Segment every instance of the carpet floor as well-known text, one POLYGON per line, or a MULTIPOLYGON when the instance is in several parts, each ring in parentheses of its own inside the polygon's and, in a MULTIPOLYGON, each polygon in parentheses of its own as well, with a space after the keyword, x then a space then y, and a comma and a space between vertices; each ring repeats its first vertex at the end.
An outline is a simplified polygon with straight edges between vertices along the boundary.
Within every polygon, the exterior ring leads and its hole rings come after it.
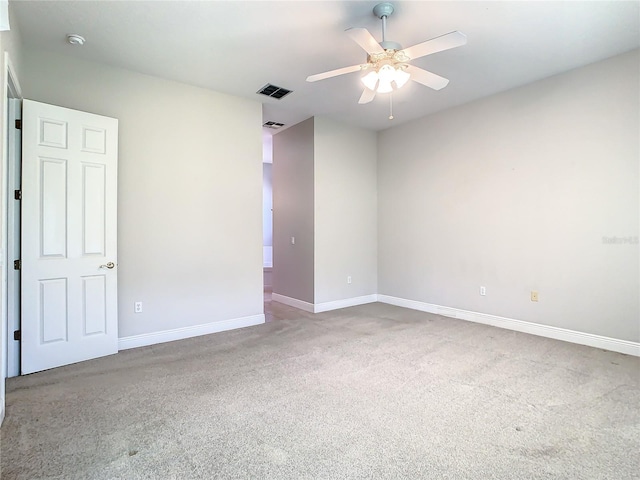
POLYGON ((269 324, 121 352, 116 355, 8 380, 6 418, 0 431, 1 479, 561 479, 638 479, 640 470, 640 358, 614 353, 377 303, 313 315, 274 302, 269 308, 269 324))

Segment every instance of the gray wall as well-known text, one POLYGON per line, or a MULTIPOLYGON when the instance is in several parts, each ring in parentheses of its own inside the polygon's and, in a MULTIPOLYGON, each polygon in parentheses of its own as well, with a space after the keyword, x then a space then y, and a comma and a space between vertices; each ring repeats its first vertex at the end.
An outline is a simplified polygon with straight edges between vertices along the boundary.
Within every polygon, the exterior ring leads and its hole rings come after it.
POLYGON ((314 117, 273 136, 274 267, 273 272, 273 292, 312 304, 319 304, 375 294, 377 288, 376 133, 342 124, 322 117, 314 117), (295 245, 290 244, 292 235, 297 239, 295 245), (346 283, 349 275, 353 283, 346 283))
POLYGON ((379 213, 379 294, 496 315, 631 341, 640 341, 638 225, 639 221, 639 50, 434 115, 379 133, 379 213), (605 244, 603 237, 631 238, 632 243, 605 244), (539 303, 530 302, 530 290, 539 290, 539 303), (487 296, 479 296, 479 285, 487 286, 487 296))
POLYGON ((119 234, 119 334, 123 337, 263 314, 262 275, 262 140, 260 103, 110 67, 47 53, 27 50, 24 57, 23 92, 30 99, 118 118, 120 127, 119 156, 119 234), (133 314, 134 301, 144 301, 144 314, 133 314))
MULTIPOLYGON (((638 243, 603 243, 603 238, 637 239, 639 226, 638 133, 638 55, 637 51, 440 113, 379 133, 377 149, 372 148, 374 135, 320 118, 307 120, 274 136, 274 292, 313 304, 374 293, 377 272, 377 293, 634 341, 640 340, 638 243), (529 291, 539 290, 540 302, 530 302, 529 291), (485 298, 477 294, 480 284, 488 288, 485 298), (378 238, 373 233, 376 223, 376 179, 378 238), (353 285, 346 285, 346 275, 352 275, 353 285)), ((21 79, 24 95, 32 99, 120 118, 119 226, 120 336, 129 336, 262 313, 261 192, 261 107, 254 102, 131 72, 41 52, 25 51, 21 79), (145 303, 145 314, 133 315, 132 306, 138 299, 145 303)))
POLYGON ((314 304, 314 123, 314 119, 310 118, 273 136, 273 165, 272 169, 273 183, 273 293, 314 304), (291 244, 291 237, 295 237, 295 244, 291 244))
POLYGON ((377 293, 377 207, 376 160, 377 156, 376 133, 342 124, 322 117, 315 117, 314 143, 315 199, 314 203, 315 227, 315 304, 329 302, 377 293), (351 276, 352 284, 347 284, 347 276, 351 276))

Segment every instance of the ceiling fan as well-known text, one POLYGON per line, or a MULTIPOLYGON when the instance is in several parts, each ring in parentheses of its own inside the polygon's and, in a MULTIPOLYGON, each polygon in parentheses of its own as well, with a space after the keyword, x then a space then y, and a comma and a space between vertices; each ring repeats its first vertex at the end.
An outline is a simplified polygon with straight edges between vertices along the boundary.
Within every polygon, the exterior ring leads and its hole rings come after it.
POLYGON ((364 28, 350 28, 345 31, 355 42, 367 52, 367 63, 350 66, 309 76, 306 81, 313 82, 345 74, 361 71, 369 71, 361 80, 365 86, 359 101, 360 105, 371 102, 375 97, 376 93, 392 93, 395 89, 399 89, 410 79, 436 90, 442 89, 449 83, 448 79, 409 64, 411 60, 466 44, 468 38, 462 33, 457 30, 404 49, 398 43, 386 40, 386 20, 395 10, 391 3, 385 2, 374 6, 373 13, 382 20, 382 42, 378 43, 368 30, 364 28))

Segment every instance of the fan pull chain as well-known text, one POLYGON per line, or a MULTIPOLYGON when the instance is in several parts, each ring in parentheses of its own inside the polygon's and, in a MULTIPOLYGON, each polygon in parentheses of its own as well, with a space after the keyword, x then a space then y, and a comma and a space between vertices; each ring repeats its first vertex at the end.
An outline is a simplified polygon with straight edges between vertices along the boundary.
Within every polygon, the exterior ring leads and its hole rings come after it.
POLYGON ((390 92, 389 97, 389 110, 390 108, 389 120, 393 120, 394 119, 393 112, 393 108, 392 95, 390 92))

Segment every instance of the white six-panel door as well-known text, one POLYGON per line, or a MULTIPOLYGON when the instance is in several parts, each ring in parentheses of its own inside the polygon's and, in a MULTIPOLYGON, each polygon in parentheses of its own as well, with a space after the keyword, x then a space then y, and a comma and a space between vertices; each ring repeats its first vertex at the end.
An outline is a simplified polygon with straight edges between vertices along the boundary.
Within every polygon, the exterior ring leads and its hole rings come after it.
POLYGON ((22 192, 21 373, 25 374, 115 353, 117 349, 117 173, 118 120, 32 101, 23 100, 23 161, 22 192))

